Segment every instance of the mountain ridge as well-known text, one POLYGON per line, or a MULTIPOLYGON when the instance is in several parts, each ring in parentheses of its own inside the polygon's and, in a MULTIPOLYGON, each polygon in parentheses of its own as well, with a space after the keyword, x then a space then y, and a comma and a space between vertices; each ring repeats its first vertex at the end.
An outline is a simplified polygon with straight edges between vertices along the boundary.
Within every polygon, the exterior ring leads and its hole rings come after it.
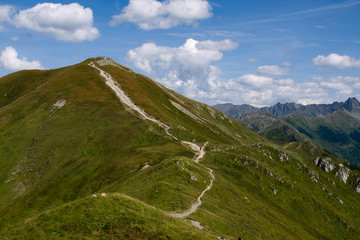
POLYGON ((300 114, 309 117, 323 117, 328 116, 340 109, 355 113, 358 115, 360 111, 360 102, 354 97, 349 98, 344 102, 334 102, 331 104, 315 104, 303 105, 295 103, 278 103, 272 106, 268 107, 263 107, 259 108, 246 104, 238 105, 234 105, 230 103, 224 104, 219 104, 212 106, 215 108, 223 112, 229 116, 233 118, 240 118, 246 114, 256 112, 269 113, 275 116, 283 116, 293 114, 300 114))
POLYGON ((191 231, 195 239, 209 239, 219 237, 230 239, 341 239, 356 239, 360 231, 359 206, 352 202, 360 202, 360 194, 356 193, 360 174, 355 170, 348 171, 345 162, 321 149, 308 144, 283 146, 269 141, 246 128, 210 106, 184 97, 150 79, 106 58, 92 58, 74 65, 55 70, 17 72, 0 79, 0 175, 0 233, 4 239, 25 238, 29 236, 38 239, 65 239, 73 237, 95 239, 114 239, 125 236, 131 239, 147 238, 152 239, 174 239, 191 231), (191 214, 182 219, 176 219, 165 213, 185 213, 191 214), (130 99, 132 104, 119 101, 120 90, 130 99), (149 220, 156 216, 160 222, 159 229, 149 220), (338 177, 343 168, 346 176, 345 182, 338 177), (183 220, 194 223, 201 231, 183 220), (186 212, 195 205, 195 212, 186 212), (333 171, 326 173, 323 166, 333 171), (317 159, 317 166, 312 162, 317 159), (171 224, 166 224, 172 218, 171 224))
POLYGON ((236 118, 242 124, 263 136, 271 140, 283 142, 302 142, 311 139, 323 148, 348 161, 354 165, 360 166, 360 138, 356 137, 360 134, 360 103, 355 97, 347 99, 345 102, 335 102, 331 104, 307 105, 306 106, 292 103, 278 104, 270 107, 262 108, 248 107, 248 105, 215 105, 214 107, 233 117, 240 116, 236 118))

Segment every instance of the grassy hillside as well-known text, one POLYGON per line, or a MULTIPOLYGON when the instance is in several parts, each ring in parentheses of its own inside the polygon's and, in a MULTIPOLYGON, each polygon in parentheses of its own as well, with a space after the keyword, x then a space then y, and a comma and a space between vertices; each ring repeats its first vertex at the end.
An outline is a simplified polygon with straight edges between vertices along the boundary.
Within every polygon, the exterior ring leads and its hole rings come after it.
POLYGON ((281 104, 279 103, 274 106, 261 108, 256 108, 249 105, 241 105, 223 104, 215 105, 214 107, 235 118, 241 123, 259 134, 273 141, 284 142, 302 142, 311 140, 328 151, 348 161, 354 165, 360 166, 360 102, 355 98, 350 98, 344 102, 336 102, 332 104, 313 104, 304 106, 292 103, 281 104))
MULTIPOLYGON (((327 173, 311 163, 314 157, 324 157, 328 154, 322 151, 311 154, 305 151, 286 150, 258 135, 216 110, 206 105, 186 98, 112 61, 98 58, 60 69, 44 71, 23 71, 0 78, 1 100, 0 105, 0 234, 6 238, 22 237, 34 231, 33 238, 52 238, 52 231, 60 238, 118 238, 178 239, 188 235, 190 240, 216 236, 234 239, 241 237, 248 239, 356 239, 360 234, 359 207, 360 195, 353 190, 358 171, 352 171, 348 183, 344 183, 335 178, 334 173, 327 173), (105 83, 98 70, 89 66, 90 62, 110 74, 133 102, 147 113, 169 127, 167 134, 164 128, 153 122, 142 119, 138 113, 121 103, 116 95, 105 83), (203 204, 187 220, 197 220, 204 228, 201 233, 182 220, 164 215, 163 211, 182 212, 189 209, 211 181, 208 168, 212 169, 215 176, 213 187, 205 193, 202 199, 203 204), (194 152, 181 141, 187 141, 202 147, 207 141, 206 154, 201 163, 193 162, 194 152), (110 193, 109 198, 88 198, 91 194, 104 191, 110 193), (121 216, 135 216, 131 220, 121 216)), ((339 169, 340 160, 333 158, 334 163, 339 169)))
POLYGON ((251 113, 246 115, 241 118, 237 118, 238 121, 245 126, 256 132, 260 135, 270 140, 278 142, 303 142, 309 140, 307 136, 302 134, 295 128, 290 124, 280 118, 274 116, 268 113, 262 113, 258 112, 256 113, 251 113))
POLYGON ((190 239, 216 239, 215 237, 207 233, 196 228, 189 223, 168 216, 162 211, 125 195, 115 193, 104 197, 98 194, 96 198, 92 197, 77 200, 40 214, 28 220, 24 226, 23 224, 13 227, 5 232, 6 239, 190 239))
POLYGON ((360 121, 349 113, 342 110, 338 110, 328 117, 322 118, 308 118, 297 115, 290 115, 282 118, 282 119, 296 128, 296 129, 310 138, 322 147, 331 152, 355 165, 360 166, 360 121))

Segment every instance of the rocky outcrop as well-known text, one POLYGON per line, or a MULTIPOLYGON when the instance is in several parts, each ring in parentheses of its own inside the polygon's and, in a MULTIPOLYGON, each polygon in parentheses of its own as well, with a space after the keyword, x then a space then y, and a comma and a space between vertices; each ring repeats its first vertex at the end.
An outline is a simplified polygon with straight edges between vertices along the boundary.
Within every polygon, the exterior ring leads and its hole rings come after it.
POLYGON ((351 171, 349 168, 345 167, 341 164, 339 164, 339 169, 336 171, 335 176, 337 178, 341 180, 342 182, 347 183, 348 178, 350 174, 350 170, 351 171))
POLYGON ((326 172, 330 172, 334 170, 335 169, 335 165, 333 164, 331 159, 329 158, 323 158, 317 157, 317 158, 313 160, 313 163, 318 166, 322 169, 326 171, 326 172))
POLYGON ((278 156, 280 161, 283 162, 284 161, 288 161, 289 160, 289 156, 285 153, 286 152, 280 151, 278 156))
POLYGON ((358 193, 360 193, 360 178, 359 176, 355 182, 355 191, 358 193))

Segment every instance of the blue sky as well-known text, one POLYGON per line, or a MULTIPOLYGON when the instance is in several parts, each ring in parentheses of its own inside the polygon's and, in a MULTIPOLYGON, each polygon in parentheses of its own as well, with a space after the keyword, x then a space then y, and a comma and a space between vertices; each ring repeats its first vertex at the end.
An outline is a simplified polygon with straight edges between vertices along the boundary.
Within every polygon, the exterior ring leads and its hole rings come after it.
POLYGON ((95 56, 108 56, 140 73, 150 77, 186 96, 210 104, 229 102, 237 104, 247 103, 259 106, 274 104, 278 102, 319 103, 329 103, 335 101, 343 101, 352 96, 360 98, 360 0, 342 1, 245 0, 240 1, 232 0, 175 0, 159 1, 155 0, 79 1, 38 2, 29 0, 23 1, 11 1, 3 0, 0 4, 0 77, 21 69, 37 68, 42 69, 57 68, 73 64, 95 56))

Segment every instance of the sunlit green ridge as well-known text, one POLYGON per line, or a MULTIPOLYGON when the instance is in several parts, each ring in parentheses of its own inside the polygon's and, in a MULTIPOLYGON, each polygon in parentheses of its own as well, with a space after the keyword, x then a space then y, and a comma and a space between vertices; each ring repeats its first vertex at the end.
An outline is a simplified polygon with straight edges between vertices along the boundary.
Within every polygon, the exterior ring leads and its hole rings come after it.
POLYGON ((0 78, 0 231, 4 239, 22 239, 28 237, 35 239, 120 239, 215 239, 220 236, 229 239, 326 239, 356 239, 359 233, 360 194, 354 191, 358 172, 352 170, 346 184, 339 180, 334 174, 340 167, 341 160, 321 150, 310 153, 309 147, 285 149, 259 136, 210 106, 188 99, 144 76, 140 75, 110 59, 92 58, 78 64, 60 69, 43 71, 22 71, 0 78), (101 75, 101 71, 110 75, 114 82, 134 104, 157 121, 146 119, 138 112, 123 103, 101 75), (329 174, 311 162, 316 157, 330 157, 336 168, 329 174), (181 213, 187 211, 204 191, 201 199, 202 203, 194 212, 182 219, 172 217, 167 213, 181 213), (199 156, 195 144, 205 153, 198 163, 195 156, 199 156), (210 189, 205 192, 211 181, 209 169, 213 171, 215 179, 210 189), (202 231, 191 224, 190 220, 201 223, 202 231), (106 192, 106 197, 101 196, 100 192, 106 192))

